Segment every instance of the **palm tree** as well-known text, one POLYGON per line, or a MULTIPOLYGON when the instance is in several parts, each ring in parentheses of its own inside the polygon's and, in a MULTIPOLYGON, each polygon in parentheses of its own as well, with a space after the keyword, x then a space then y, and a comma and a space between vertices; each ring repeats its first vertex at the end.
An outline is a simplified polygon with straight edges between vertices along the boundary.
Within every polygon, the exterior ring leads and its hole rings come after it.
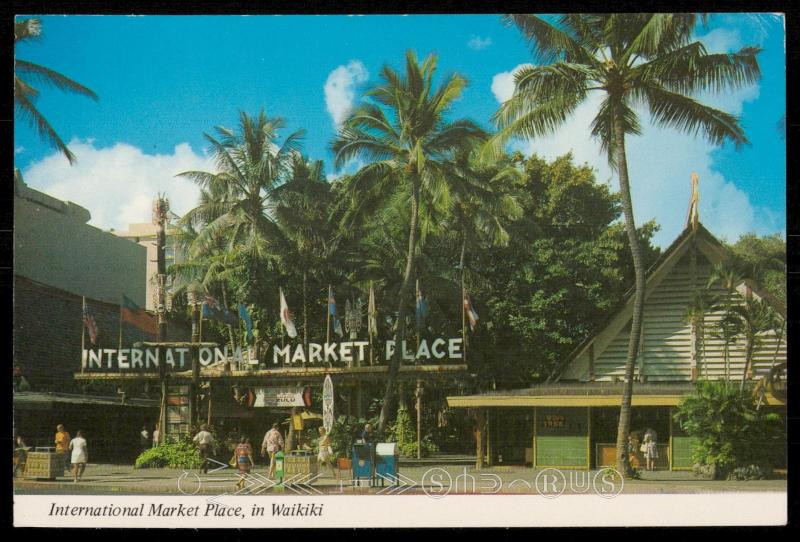
MULTIPOLYGON (((77 160, 74 155, 63 141, 49 122, 34 105, 39 94, 39 90, 33 86, 30 81, 35 81, 58 88, 59 90, 76 93, 97 100, 98 96, 93 91, 58 72, 38 64, 24 60, 16 58, 14 76, 14 95, 15 111, 28 121, 31 127, 35 128, 42 139, 58 149, 68 160, 71 165, 77 160)), ((41 23, 39 19, 32 18, 19 21, 14 23, 15 41, 15 46, 19 43, 38 39, 41 35, 41 23)))
POLYGON ((258 294, 258 270, 274 251, 268 249, 282 242, 282 233, 275 221, 273 212, 275 190, 290 179, 293 161, 304 132, 300 130, 293 132, 280 141, 278 131, 286 127, 281 117, 268 118, 263 110, 254 118, 240 111, 239 133, 221 126, 217 127, 217 138, 204 134, 211 146, 218 172, 189 171, 177 174, 192 180, 202 188, 218 196, 201 202, 199 206, 189 212, 187 220, 197 219, 205 224, 194 241, 195 245, 212 244, 222 236, 227 240, 227 251, 245 254, 247 261, 247 282, 243 297, 245 302, 253 302, 258 294))
MULTIPOLYGON (((447 163, 459 151, 465 151, 485 136, 484 132, 470 120, 447 121, 446 115, 467 84, 465 79, 458 74, 448 75, 436 89, 433 80, 438 58, 430 54, 420 64, 415 54, 409 50, 406 55, 405 73, 401 74, 385 65, 381 72, 382 82, 366 94, 374 101, 365 103, 355 110, 344 123, 332 145, 338 168, 354 157, 368 163, 355 174, 352 185, 360 197, 386 200, 399 191, 410 199, 410 216, 406 262, 398 298, 397 325, 394 338, 401 342, 405 335, 405 321, 413 276, 418 237, 418 222, 421 197, 435 201, 447 202, 449 198, 447 163)), ((383 431, 394 406, 395 390, 400 359, 398 347, 389 362, 384 399, 379 420, 379 430, 383 431)))
POLYGON ((548 134, 563 125, 590 93, 600 92, 603 100, 592 122, 592 135, 598 139, 610 165, 618 174, 625 225, 633 261, 635 280, 635 293, 617 440, 617 467, 624 475, 630 472, 627 450, 634 366, 640 339, 645 287, 645 275, 631 201, 625 142, 626 135, 639 135, 641 131, 636 106, 647 106, 655 125, 672 127, 691 135, 701 133, 714 145, 729 140, 739 146, 747 141, 736 117, 701 103, 691 96, 704 91, 728 91, 755 82, 761 76, 757 60, 758 47, 745 47, 733 54, 708 54, 702 43, 692 38, 699 16, 691 14, 620 14, 568 14, 555 17, 528 15, 508 15, 505 20, 518 28, 530 43, 540 65, 522 67, 516 72, 514 95, 501 106, 494 118, 500 130, 486 152, 497 152, 500 145, 513 136, 532 138, 548 134))
POLYGON ((715 326, 715 335, 723 340, 724 377, 726 384, 730 379, 730 348, 740 330, 738 318, 732 310, 734 306, 734 300, 737 295, 736 290, 744 279, 739 267, 730 261, 723 261, 713 265, 708 281, 707 288, 718 287, 723 291, 712 297, 712 309, 721 310, 721 315, 715 326))

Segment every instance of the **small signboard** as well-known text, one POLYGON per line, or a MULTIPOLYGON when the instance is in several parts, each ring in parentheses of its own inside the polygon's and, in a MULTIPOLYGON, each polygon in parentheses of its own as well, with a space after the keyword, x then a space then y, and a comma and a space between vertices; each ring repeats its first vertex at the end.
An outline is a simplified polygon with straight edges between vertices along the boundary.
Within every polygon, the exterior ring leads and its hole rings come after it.
POLYGON ((259 387, 252 390, 255 397, 252 406, 256 408, 273 407, 311 407, 311 391, 310 387, 259 387))

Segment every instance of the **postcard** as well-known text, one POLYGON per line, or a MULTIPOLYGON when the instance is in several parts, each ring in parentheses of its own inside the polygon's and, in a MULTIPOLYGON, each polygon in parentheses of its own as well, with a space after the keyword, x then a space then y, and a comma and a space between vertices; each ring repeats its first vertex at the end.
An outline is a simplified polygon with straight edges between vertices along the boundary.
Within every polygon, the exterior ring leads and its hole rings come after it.
POLYGON ((426 527, 784 525, 787 521, 786 30, 782 13, 648 13, 329 15, 54 15, 17 14, 14 24, 14 525, 18 526, 101 527, 426 527))

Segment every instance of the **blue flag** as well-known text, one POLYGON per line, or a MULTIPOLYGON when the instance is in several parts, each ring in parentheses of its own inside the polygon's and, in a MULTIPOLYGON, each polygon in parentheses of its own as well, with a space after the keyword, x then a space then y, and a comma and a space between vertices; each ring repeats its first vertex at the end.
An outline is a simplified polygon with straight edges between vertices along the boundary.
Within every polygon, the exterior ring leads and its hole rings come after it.
POLYGON ((253 339, 253 324, 250 316, 244 303, 240 303, 239 308, 239 317, 243 320, 245 324, 247 340, 250 341, 253 339))
POLYGON ((424 329, 426 319, 429 311, 429 307, 427 301, 420 292, 417 297, 416 312, 416 319, 417 329, 420 330, 424 329))

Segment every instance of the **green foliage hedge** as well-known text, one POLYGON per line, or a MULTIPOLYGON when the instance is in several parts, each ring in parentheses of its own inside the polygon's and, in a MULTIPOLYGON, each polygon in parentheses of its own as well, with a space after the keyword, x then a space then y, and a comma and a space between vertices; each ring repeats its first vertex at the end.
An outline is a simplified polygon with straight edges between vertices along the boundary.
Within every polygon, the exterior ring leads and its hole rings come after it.
POLYGON ((202 463, 198 450, 190 438, 186 437, 177 442, 169 443, 165 443, 147 450, 138 456, 135 462, 135 468, 161 468, 165 467, 174 468, 196 469, 200 467, 202 463))

